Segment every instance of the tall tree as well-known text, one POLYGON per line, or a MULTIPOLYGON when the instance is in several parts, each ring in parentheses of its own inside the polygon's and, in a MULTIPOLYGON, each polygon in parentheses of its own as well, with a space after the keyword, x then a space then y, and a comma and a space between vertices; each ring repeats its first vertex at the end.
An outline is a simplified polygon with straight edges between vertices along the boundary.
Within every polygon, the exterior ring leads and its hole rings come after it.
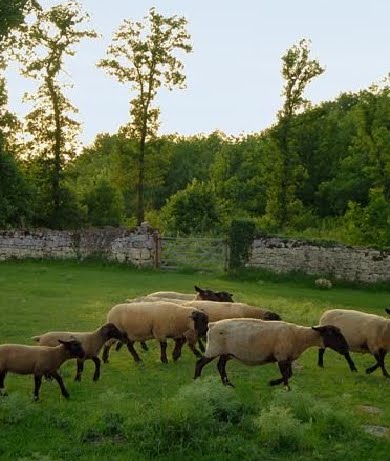
POLYGON ((37 92, 26 98, 34 103, 34 109, 26 116, 26 130, 31 135, 26 147, 31 156, 38 157, 43 165, 42 172, 48 174, 49 199, 51 203, 51 211, 54 217, 58 215, 63 201, 61 186, 63 168, 67 160, 74 155, 76 149, 80 123, 72 117, 77 110, 68 99, 64 93, 64 88, 72 85, 63 82, 64 72, 64 58, 75 54, 74 46, 84 38, 94 38, 97 34, 92 30, 81 28, 88 19, 88 15, 83 13, 79 4, 75 1, 70 1, 66 3, 57 5, 46 11, 39 11, 36 16, 36 21, 31 25, 25 26, 24 35, 24 52, 20 54, 19 58, 22 64, 22 75, 37 80, 39 85, 37 92))
POLYGON ((289 133, 291 121, 296 114, 309 106, 309 101, 304 98, 304 90, 309 82, 324 71, 317 60, 310 59, 310 40, 302 39, 285 52, 282 58, 282 75, 285 81, 282 94, 284 101, 282 109, 278 112, 278 127, 274 132, 276 142, 272 153, 273 157, 269 165, 269 181, 267 193, 267 214, 275 221, 278 226, 283 227, 290 219, 295 212, 299 209, 300 203, 296 196, 296 188, 300 178, 304 177, 305 172, 299 164, 299 157, 294 146, 289 143, 289 133))
POLYGON ((183 17, 174 16, 170 17, 165 17, 157 13, 155 9, 151 8, 143 23, 129 20, 125 20, 114 35, 112 42, 107 51, 107 58, 100 61, 98 66, 104 68, 109 74, 114 76, 122 83, 132 83, 132 90, 137 94, 131 101, 130 115, 132 119, 128 126, 129 137, 137 139, 139 145, 138 152, 137 207, 137 222, 141 223, 144 219, 145 210, 144 199, 145 164, 146 141, 156 135, 159 124, 159 108, 152 105, 160 87, 164 86, 171 90, 175 87, 184 88, 186 79, 183 70, 183 64, 174 53, 179 50, 188 53, 192 51, 189 34, 186 29, 187 20, 183 17))

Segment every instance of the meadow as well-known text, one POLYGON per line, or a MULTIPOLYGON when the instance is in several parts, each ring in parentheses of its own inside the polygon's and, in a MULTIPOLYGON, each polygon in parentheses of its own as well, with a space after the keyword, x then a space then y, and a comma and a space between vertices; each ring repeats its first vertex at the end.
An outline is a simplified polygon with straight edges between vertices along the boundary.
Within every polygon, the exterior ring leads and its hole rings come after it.
MULTIPOLYGON (((92 382, 93 364, 87 361, 82 383, 74 383, 75 364, 72 360, 63 365, 61 373, 71 396, 69 402, 62 398, 56 382, 43 382, 40 402, 32 401, 33 377, 8 375, 6 381, 9 396, 0 398, 0 461, 81 461, 206 460, 319 460, 389 459, 390 438, 370 435, 362 429, 366 426, 390 427, 390 383, 383 378, 379 370, 369 376, 364 373, 365 368, 373 363, 373 358, 367 355, 352 354, 359 373, 352 374, 343 358, 332 351, 326 353, 324 370, 317 367, 317 350, 311 349, 303 354, 294 368, 290 392, 268 386, 268 380, 280 376, 276 364, 250 368, 234 361, 228 362, 227 371, 236 388, 222 387, 214 362, 205 367, 201 380, 193 381, 195 358, 186 346, 178 363, 160 364, 157 345, 150 343, 150 351, 142 353, 143 363, 136 364, 125 348, 111 354, 110 363, 102 366, 102 376, 99 382, 92 382)), ((268 307, 281 315, 284 320, 307 325, 317 325, 320 314, 328 308, 353 308, 383 315, 385 307, 390 307, 390 291, 383 288, 334 287, 330 290, 317 289, 311 279, 279 280, 254 274, 249 278, 197 272, 161 272, 93 262, 17 261, 0 263, 0 343, 18 342, 32 345, 31 336, 51 330, 91 331, 103 323, 110 307, 128 298, 159 290, 193 291, 193 284, 233 292, 235 300, 268 307)))

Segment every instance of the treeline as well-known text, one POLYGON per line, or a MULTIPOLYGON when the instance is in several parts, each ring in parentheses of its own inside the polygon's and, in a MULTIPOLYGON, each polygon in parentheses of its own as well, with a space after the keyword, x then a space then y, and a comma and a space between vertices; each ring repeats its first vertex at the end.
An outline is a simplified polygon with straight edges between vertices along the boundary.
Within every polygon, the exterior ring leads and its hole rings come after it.
MULTIPOLYGON (((142 217, 168 234, 222 235, 226 233, 233 219, 251 220, 264 232, 298 236, 319 237, 350 243, 390 247, 390 87, 387 81, 356 93, 344 93, 334 100, 312 107, 302 96, 306 84, 324 71, 317 62, 309 59, 308 41, 300 41, 281 58, 285 100, 275 125, 260 133, 236 137, 217 132, 208 135, 180 136, 157 136, 158 108, 141 114, 144 101, 141 94, 132 103, 134 120, 114 134, 101 134, 77 156, 74 144, 78 123, 70 117, 73 107, 61 92, 55 77, 62 64, 61 58, 53 68, 58 52, 46 60, 23 61, 25 74, 42 79, 37 105, 25 121, 20 121, 7 110, 6 82, 4 76, 0 82, 0 227, 41 226, 55 228, 73 228, 85 226, 134 226, 142 217), (19 141, 27 131, 30 137, 26 142, 19 141), (151 112, 154 125, 148 127, 151 112)), ((73 1, 72 5, 55 10, 54 18, 63 27, 66 17, 82 24, 85 19, 73 1)), ((42 39, 42 29, 29 30, 29 40, 18 47, 29 46, 31 51, 42 39)), ((168 17, 167 22, 171 29, 184 27, 184 23, 168 17)), ((73 36, 79 41, 82 34, 90 39, 96 33, 84 29, 73 36)), ((160 25, 164 19, 151 9, 150 20, 160 25)), ((40 21, 54 21, 52 13, 41 13, 40 21)), ((101 64, 118 71, 113 60, 101 64)), ((1 24, 4 39, 11 26, 1 24)), ((19 30, 24 15, 16 17, 19 30)), ((64 30, 66 37, 72 36, 69 30, 64 30)))

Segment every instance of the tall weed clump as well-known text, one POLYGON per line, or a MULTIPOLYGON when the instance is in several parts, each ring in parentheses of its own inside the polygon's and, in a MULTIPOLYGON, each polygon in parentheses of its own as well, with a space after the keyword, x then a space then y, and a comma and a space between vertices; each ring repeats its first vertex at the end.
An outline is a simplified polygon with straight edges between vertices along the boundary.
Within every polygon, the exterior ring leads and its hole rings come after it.
POLYGON ((139 451, 151 458, 155 458, 173 453, 177 454, 196 453, 200 454, 212 453, 214 449, 221 449, 218 443, 218 437, 223 437, 224 450, 228 451, 238 444, 237 440, 229 440, 230 435, 236 439, 234 428, 245 424, 245 420, 251 415, 252 410, 241 402, 234 390, 223 387, 213 379, 205 380, 182 387, 175 397, 163 400, 159 408, 154 408, 146 418, 131 427, 130 433, 133 443, 137 445, 139 451))

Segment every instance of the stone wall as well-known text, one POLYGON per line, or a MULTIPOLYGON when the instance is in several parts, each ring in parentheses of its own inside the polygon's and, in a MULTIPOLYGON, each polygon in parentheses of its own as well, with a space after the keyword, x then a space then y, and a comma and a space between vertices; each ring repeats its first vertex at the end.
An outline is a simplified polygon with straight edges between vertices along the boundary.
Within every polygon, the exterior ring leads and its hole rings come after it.
POLYGON ((31 258, 83 259, 89 257, 101 257, 108 260, 124 263, 131 263, 137 266, 156 266, 156 232, 145 223, 133 230, 118 228, 91 229, 79 231, 61 231, 45 229, 0 231, 0 260, 31 258))
POLYGON ((390 282, 390 251, 383 251, 367 248, 350 247, 342 245, 322 246, 302 241, 277 238, 256 238, 252 244, 250 258, 246 266, 265 269, 275 272, 301 271, 308 274, 316 274, 344 280, 371 283, 384 281, 390 282))

